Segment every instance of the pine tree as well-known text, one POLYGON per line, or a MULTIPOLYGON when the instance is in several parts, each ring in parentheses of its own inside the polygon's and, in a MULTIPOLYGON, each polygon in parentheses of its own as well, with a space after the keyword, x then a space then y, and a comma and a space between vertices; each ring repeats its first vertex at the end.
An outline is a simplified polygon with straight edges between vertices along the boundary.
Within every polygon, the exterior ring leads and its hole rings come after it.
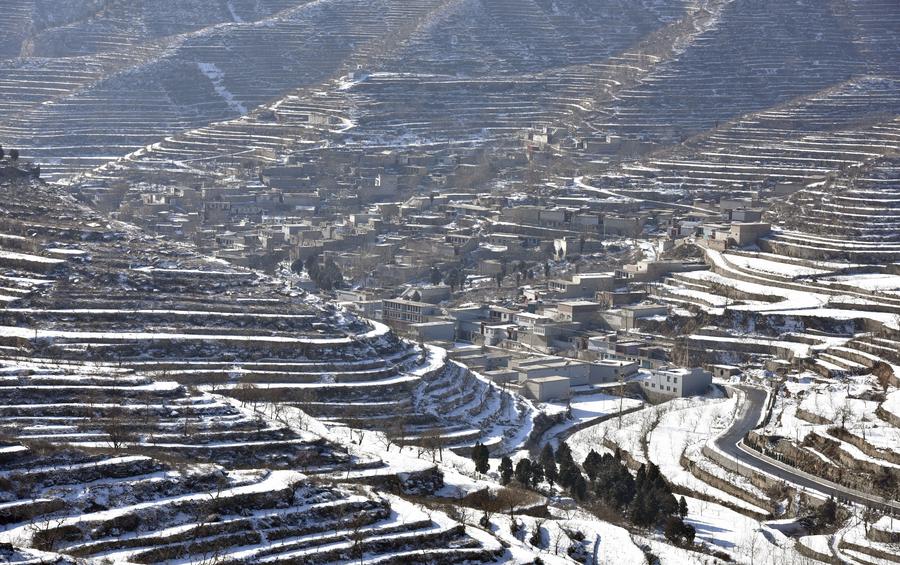
POLYGON ((692 525, 688 524, 684 524, 683 528, 684 542, 687 545, 693 545, 696 533, 696 528, 692 525))
POLYGON ((681 496, 679 503, 679 507, 678 512, 679 516, 683 519, 688 516, 688 508, 685 497, 681 496))
POLYGON ((457 267, 449 272, 446 276, 445 282, 449 285, 452 291, 455 291, 458 287, 461 291, 465 282, 465 277, 461 271, 457 267))
POLYGON ((559 445, 556 451, 555 457, 561 472, 565 467, 574 465, 574 460, 572 456, 570 447, 564 442, 559 445))
POLYGON ((305 260, 304 265, 306 271, 312 280, 314 279, 319 270, 318 255, 311 255, 305 260))
POLYGON ((562 487, 570 490, 574 487, 577 480, 581 475, 581 473, 573 463, 572 465, 561 466, 560 471, 559 482, 562 487))
POLYGON ((561 463, 564 459, 571 458, 571 450, 566 442, 562 442, 557 449, 555 453, 555 456, 557 463, 561 463))
POLYGON ((651 462, 647 469, 647 482, 652 485, 655 485, 661 477, 660 471, 657 465, 651 462))
POLYGON ((595 450, 591 449, 584 461, 582 465, 589 478, 592 482, 596 480, 597 476, 600 471, 602 458, 595 450))
POLYGON ((533 462, 531 465, 531 480, 533 488, 537 488, 539 484, 543 482, 545 478, 544 470, 542 465, 537 462, 533 462))
POLYGON ((501 478, 501 484, 506 485, 511 481, 513 474, 513 468, 511 459, 507 456, 504 456, 501 460, 499 467, 501 478))
POLYGON ((645 489, 646 477, 646 469, 644 464, 641 464, 636 474, 635 481, 635 486, 638 493, 642 493, 645 489))
POLYGON ((322 268, 318 269, 315 275, 311 275, 317 286, 325 290, 331 290, 342 287, 344 282, 342 273, 336 263, 329 257, 322 268))
POLYGON ((540 460, 543 466, 544 475, 551 488, 558 480, 559 476, 553 449, 550 444, 546 444, 543 449, 540 455, 540 460))
POLYGON ((640 527, 648 527, 654 523, 655 519, 655 513, 652 509, 652 502, 648 502, 648 495, 640 489, 632 501, 630 511, 631 519, 634 524, 640 527))
POLYGON ((573 495, 576 499, 580 501, 585 499, 587 495, 588 489, 588 485, 586 480, 584 476, 578 471, 572 486, 571 491, 573 495))
POLYGON ((818 508, 815 523, 815 527, 817 531, 820 531, 837 522, 837 505, 833 498, 830 498, 818 508))
POLYGON ((675 544, 680 545, 683 534, 684 526, 683 521, 679 518, 673 517, 669 517, 666 521, 664 529, 664 535, 666 539, 675 544))
POLYGON ((658 487, 651 490, 653 498, 657 501, 656 509, 658 517, 673 516, 678 515, 679 511, 679 502, 668 489, 668 486, 665 490, 658 487))
POLYGON ((527 486, 531 483, 531 461, 527 458, 522 458, 517 462, 515 469, 515 479, 521 484, 527 486))
POLYGON ((479 442, 475 446, 472 451, 471 457, 475 463, 475 467, 476 471, 483 474, 488 472, 489 468, 489 449, 479 442))

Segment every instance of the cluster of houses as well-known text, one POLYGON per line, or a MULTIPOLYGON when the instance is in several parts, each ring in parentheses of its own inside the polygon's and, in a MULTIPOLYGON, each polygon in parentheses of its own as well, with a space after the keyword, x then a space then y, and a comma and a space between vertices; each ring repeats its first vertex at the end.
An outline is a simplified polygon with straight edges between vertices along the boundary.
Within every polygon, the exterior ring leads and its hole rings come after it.
MULTIPOLYGON (((79 189, 96 206, 160 234, 192 241, 205 252, 239 265, 272 271, 278 263, 316 256, 334 261, 349 279, 366 286, 397 286, 420 279, 435 263, 461 263, 483 277, 496 276, 509 261, 604 251, 604 240, 617 237, 638 238, 649 231, 659 235, 660 252, 675 246, 680 238, 695 237, 714 247, 750 245, 768 232, 769 225, 762 221, 760 197, 723 195, 679 209, 630 199, 587 199, 582 187, 569 178, 550 185, 535 186, 511 173, 510 180, 496 181, 498 170, 520 170, 528 163, 528 154, 518 145, 510 147, 456 147, 429 151, 344 149, 290 157, 285 163, 249 169, 239 163, 228 169, 234 174, 212 186, 159 186, 145 181, 134 186, 92 192, 89 183, 79 189)), ((568 284, 593 284, 586 274, 568 284)), ((540 139, 554 134, 538 133, 540 139)))
MULTIPOLYGON (((461 342, 516 358, 567 359, 574 369, 543 361, 533 369, 504 365, 487 369, 505 371, 502 381, 537 399, 568 395, 567 390, 600 385, 608 379, 606 362, 656 372, 669 365, 671 343, 641 339, 641 328, 667 320, 671 306, 655 299, 649 286, 672 274, 707 268, 700 257, 661 259, 687 242, 715 249, 753 245, 770 230, 761 213, 764 203, 759 195, 710 194, 709 199, 675 207, 630 198, 594 198, 574 178, 532 187, 524 179, 487 183, 502 168, 519 169, 539 152, 553 147, 555 132, 538 130, 526 140, 526 147, 456 148, 426 152, 352 149, 318 153, 314 160, 289 159, 286 163, 250 170, 236 167, 230 181, 211 186, 160 187, 148 185, 120 194, 118 202, 105 202, 114 214, 161 234, 193 241, 205 252, 235 264, 272 272, 287 261, 301 274, 294 283, 314 291, 317 283, 300 269, 312 259, 337 266, 347 284, 335 291, 336 299, 368 318, 381 320, 414 340, 452 344, 461 342), (610 255, 625 240, 642 238, 645 259, 598 272, 573 272, 549 268, 571 258, 610 255), (496 283, 496 297, 465 302, 466 291, 491 288, 496 283)), ((667 374, 671 381, 647 380, 644 393, 667 395, 694 394, 707 373, 667 374)), ((113 198, 116 191, 105 191, 97 198, 113 198)))
POLYGON ((451 356, 454 360, 477 370, 484 376, 504 387, 516 390, 525 397, 541 402, 565 400, 577 395, 602 391, 621 395, 627 394, 629 387, 640 389, 640 393, 653 401, 659 402, 678 397, 705 394, 712 383, 712 373, 702 368, 681 368, 664 365, 651 369, 640 369, 640 361, 621 358, 607 358, 591 361, 551 355, 524 355, 519 353, 471 346, 452 349, 451 356))
POLYGON ((574 274, 565 278, 546 278, 540 283, 529 285, 531 299, 522 294, 519 301, 507 301, 503 304, 477 303, 453 304, 451 288, 443 284, 410 285, 398 294, 374 289, 337 291, 338 300, 364 315, 382 320, 399 332, 417 341, 441 344, 449 349, 458 361, 478 370, 499 384, 516 387, 523 395, 542 401, 561 398, 624 381, 639 383, 645 396, 660 399, 703 393, 711 382, 710 372, 697 368, 683 370, 672 368, 670 360, 673 343, 658 336, 650 340, 642 330, 649 324, 665 322, 671 314, 671 305, 654 301, 639 285, 669 273, 706 268, 702 261, 644 260, 615 272, 574 274))

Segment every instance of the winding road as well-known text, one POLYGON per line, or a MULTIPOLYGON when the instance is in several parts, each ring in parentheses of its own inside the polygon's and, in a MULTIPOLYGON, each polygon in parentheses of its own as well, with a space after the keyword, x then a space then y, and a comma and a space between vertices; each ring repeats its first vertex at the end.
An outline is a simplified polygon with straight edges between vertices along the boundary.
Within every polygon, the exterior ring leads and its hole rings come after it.
POLYGON ((766 404, 767 392, 761 388, 744 385, 733 387, 743 391, 745 400, 740 413, 731 428, 715 441, 716 448, 745 465, 769 474, 808 491, 813 491, 840 500, 852 502, 895 514, 900 514, 900 502, 892 501, 870 494, 845 487, 804 472, 762 454, 744 445, 743 440, 750 431, 756 428, 766 404))

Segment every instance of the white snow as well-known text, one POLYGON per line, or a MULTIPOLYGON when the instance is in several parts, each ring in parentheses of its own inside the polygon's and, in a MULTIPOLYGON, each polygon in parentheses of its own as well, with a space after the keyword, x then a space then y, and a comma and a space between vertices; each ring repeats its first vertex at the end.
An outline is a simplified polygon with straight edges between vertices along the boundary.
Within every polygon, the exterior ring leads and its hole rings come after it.
MULTIPOLYGON (((224 84, 224 73, 213 63, 209 63, 197 62, 197 66, 201 71, 211 82, 216 92, 226 103, 232 110, 242 115, 246 115, 248 112, 247 108, 235 98, 233 94, 228 90, 224 84)), ((229 2, 229 8, 234 15, 233 8, 229 2)), ((236 21, 240 20, 235 16, 236 21)))

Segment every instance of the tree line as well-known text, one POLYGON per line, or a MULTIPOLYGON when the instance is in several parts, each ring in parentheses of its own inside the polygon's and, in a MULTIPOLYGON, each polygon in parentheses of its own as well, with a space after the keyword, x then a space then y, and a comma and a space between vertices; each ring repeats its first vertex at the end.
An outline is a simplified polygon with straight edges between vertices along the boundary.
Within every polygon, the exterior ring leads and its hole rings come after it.
POLYGON ((305 270, 310 278, 316 285, 320 289, 328 291, 345 287, 343 274, 338 266, 330 257, 320 266, 319 254, 309 256, 305 261, 299 260, 295 261, 291 269, 298 274, 305 270))
MULTIPOLYGON (((683 521, 689 511, 685 498, 676 499, 670 485, 662 475, 658 466, 652 463, 641 466, 633 477, 618 452, 601 454, 591 450, 581 465, 577 464, 567 443, 562 442, 556 450, 549 444, 545 445, 537 459, 522 458, 514 464, 507 455, 502 458, 497 468, 501 484, 505 486, 514 481, 525 488, 536 489, 542 484, 557 485, 576 500, 588 506, 599 505, 624 516, 634 526, 647 529, 661 528, 666 538, 678 545, 693 546, 696 529, 683 521)), ((489 469, 489 451, 484 445, 476 444, 471 456, 479 473, 487 473, 489 469)))

